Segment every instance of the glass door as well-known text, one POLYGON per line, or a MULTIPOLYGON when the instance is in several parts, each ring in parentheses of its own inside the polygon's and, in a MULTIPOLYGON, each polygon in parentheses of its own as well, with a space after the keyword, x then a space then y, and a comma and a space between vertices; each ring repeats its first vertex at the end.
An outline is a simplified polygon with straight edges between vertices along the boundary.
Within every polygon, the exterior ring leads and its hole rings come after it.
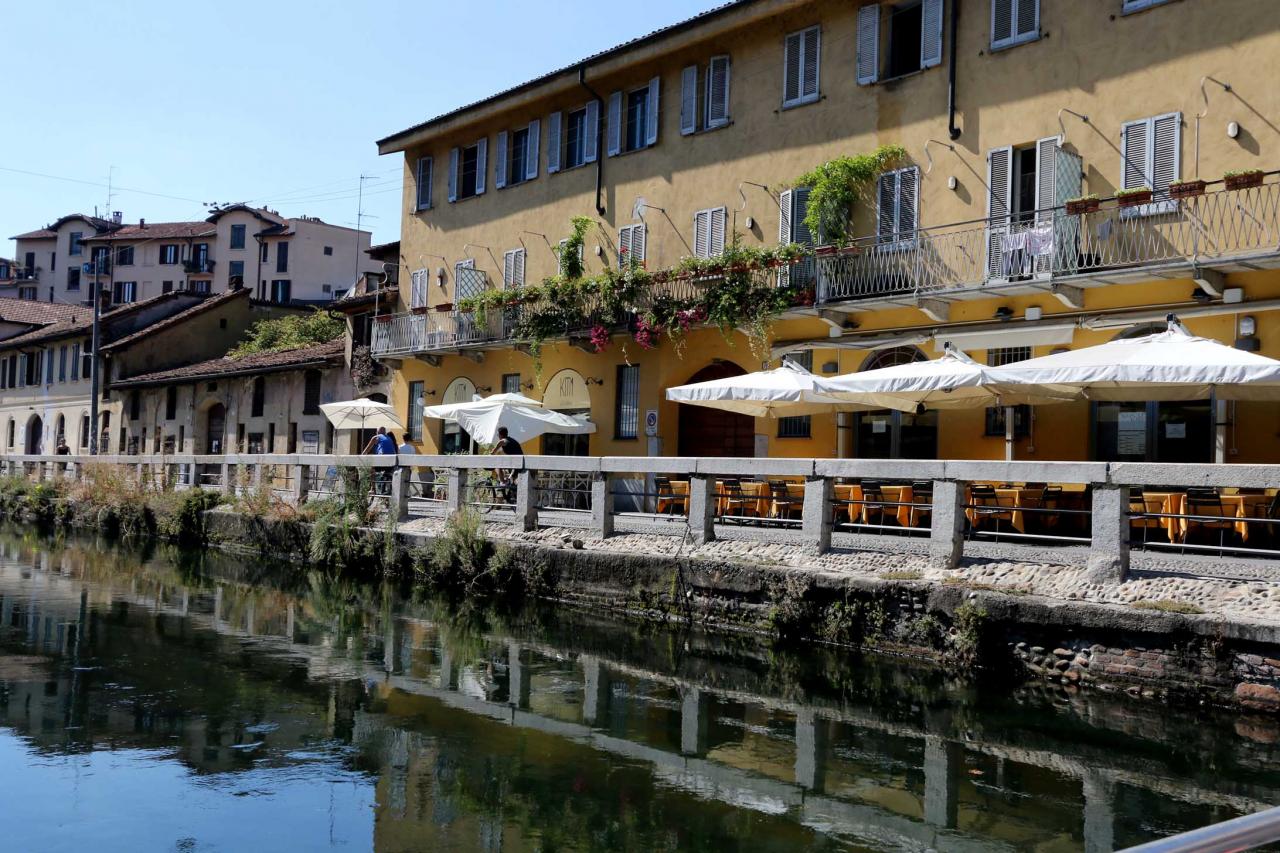
POLYGON ((1093 415, 1095 459, 1099 461, 1125 461, 1171 463, 1205 463, 1213 460, 1213 403, 1208 400, 1181 402, 1153 402, 1095 403, 1093 415))
POLYGON ((922 413, 914 414, 892 411, 860 413, 856 415, 855 452, 857 458, 872 459, 937 459, 937 433, 938 415, 936 411, 929 410, 922 413))

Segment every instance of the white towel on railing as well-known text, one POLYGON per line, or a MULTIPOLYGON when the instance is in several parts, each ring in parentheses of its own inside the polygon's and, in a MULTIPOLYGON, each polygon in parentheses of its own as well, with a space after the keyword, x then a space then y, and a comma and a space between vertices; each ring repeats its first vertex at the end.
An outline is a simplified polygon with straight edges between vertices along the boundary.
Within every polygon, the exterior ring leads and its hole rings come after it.
POLYGON ((1036 226, 1027 232, 1027 248, 1033 256, 1046 256, 1052 254, 1054 242, 1053 225, 1047 223, 1036 226))
POLYGON ((1001 240, 1001 245, 1003 257, 1003 271, 1006 278, 1029 275, 1030 259, 1028 252, 1028 236, 1026 230, 1018 230, 1003 234, 1001 240))

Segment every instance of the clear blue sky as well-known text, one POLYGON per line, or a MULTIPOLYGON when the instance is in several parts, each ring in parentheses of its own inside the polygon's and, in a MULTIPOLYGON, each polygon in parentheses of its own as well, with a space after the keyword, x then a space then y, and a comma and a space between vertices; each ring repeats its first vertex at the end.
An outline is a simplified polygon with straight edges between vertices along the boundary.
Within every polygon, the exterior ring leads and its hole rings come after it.
POLYGON ((507 0, 348 2, 286 0, 192 4, 142 0, 116 4, 62 0, 56 3, 9 4, 5 11, 5 126, 0 151, 0 257, 13 255, 12 235, 38 228, 64 214, 106 208, 108 171, 113 171, 113 206, 129 221, 193 220, 207 215, 203 203, 242 201, 270 205, 286 215, 314 215, 337 224, 355 225, 359 174, 368 175, 364 211, 377 243, 399 238, 400 158, 378 157, 374 140, 714 5, 718 0, 649 0, 618 14, 619 6, 597 0, 507 0))

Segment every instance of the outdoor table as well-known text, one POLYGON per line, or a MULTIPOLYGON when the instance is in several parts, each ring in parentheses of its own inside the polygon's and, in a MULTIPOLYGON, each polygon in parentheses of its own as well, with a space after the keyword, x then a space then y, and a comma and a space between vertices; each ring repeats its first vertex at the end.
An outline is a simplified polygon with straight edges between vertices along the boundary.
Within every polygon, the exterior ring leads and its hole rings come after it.
POLYGON ((689 490, 689 480, 670 480, 669 484, 673 494, 669 496, 659 496, 657 500, 657 512, 661 514, 670 511, 673 507, 679 509, 679 514, 687 514, 689 490))
MULTIPOLYGON (((913 494, 912 487, 907 485, 882 485, 879 490, 885 503, 898 505, 884 507, 884 512, 893 517, 903 527, 914 527, 921 511, 913 502, 913 494)), ((860 485, 836 485, 835 490, 836 499, 844 503, 850 523, 869 524, 870 508, 863 501, 863 493, 860 485)))
MULTIPOLYGON (((1143 498, 1144 511, 1148 513, 1172 515, 1180 514, 1183 510, 1186 492, 1152 492, 1148 491, 1143 493, 1143 498)), ((1164 530, 1170 542, 1175 543, 1181 541, 1185 532, 1181 524, 1182 519, 1166 517, 1156 519, 1159 529, 1164 530)))
MULTIPOLYGON (((1222 517, 1242 519, 1233 525, 1234 531, 1239 534, 1243 543, 1249 540, 1251 524, 1244 520, 1253 517, 1257 517, 1257 508, 1269 504, 1271 497, 1264 494, 1220 494, 1219 498, 1222 508, 1222 517)), ((1183 540, 1198 523, 1192 519, 1171 519, 1181 525, 1181 537, 1183 540)), ((1188 512, 1186 494, 1182 492, 1178 512, 1184 514, 1188 512)), ((1212 515, 1210 512, 1200 514, 1212 515)))
MULTIPOLYGON (((769 488, 767 483, 758 481, 740 481, 742 496, 746 501, 744 506, 736 508, 739 514, 749 516, 753 511, 754 517, 761 518, 768 517, 773 502, 769 497, 769 488)), ((717 515, 725 516, 731 508, 723 481, 717 481, 716 485, 717 501, 717 515)))
MULTIPOLYGON (((1038 508, 1044 493, 1042 488, 1032 488, 1016 487, 995 487, 996 501, 995 506, 1009 509, 1009 520, 1012 527, 1020 533, 1026 533, 1026 518, 1023 509, 1029 507, 1038 508)), ((976 525, 980 514, 976 508, 971 507, 965 510, 970 523, 976 525)), ((967 503, 972 504, 974 500, 970 491, 967 503)))

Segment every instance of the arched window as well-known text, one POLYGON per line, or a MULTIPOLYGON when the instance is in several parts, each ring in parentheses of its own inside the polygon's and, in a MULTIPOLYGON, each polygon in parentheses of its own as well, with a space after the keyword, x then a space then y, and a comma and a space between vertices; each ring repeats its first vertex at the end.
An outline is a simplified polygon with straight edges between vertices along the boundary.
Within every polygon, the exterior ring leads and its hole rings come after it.
MULTIPOLYGON (((860 458, 897 458, 934 459, 937 453, 937 411, 929 410, 921 413, 912 414, 894 411, 856 413, 855 418, 855 455, 860 458)), ((923 351, 913 346, 901 346, 877 351, 867 358, 861 370, 871 370, 929 360, 923 351)))
MULTIPOLYGON (((543 401, 545 408, 585 419, 590 415, 591 399, 585 380, 576 370, 565 368, 553 375, 547 383, 543 401)), ((543 438, 543 453, 547 455, 588 455, 590 435, 573 435, 545 434, 543 438)))
POLYGON ((899 346, 875 351, 866 359, 860 370, 865 371, 924 361, 928 360, 926 355, 919 348, 912 346, 899 346))
MULTIPOLYGON (((455 422, 445 421, 442 428, 442 436, 440 451, 444 454, 468 451, 471 442, 469 434, 455 422)), ((442 402, 446 404, 470 402, 476 394, 476 387, 470 380, 464 377, 454 379, 446 388, 443 397, 442 402)))

